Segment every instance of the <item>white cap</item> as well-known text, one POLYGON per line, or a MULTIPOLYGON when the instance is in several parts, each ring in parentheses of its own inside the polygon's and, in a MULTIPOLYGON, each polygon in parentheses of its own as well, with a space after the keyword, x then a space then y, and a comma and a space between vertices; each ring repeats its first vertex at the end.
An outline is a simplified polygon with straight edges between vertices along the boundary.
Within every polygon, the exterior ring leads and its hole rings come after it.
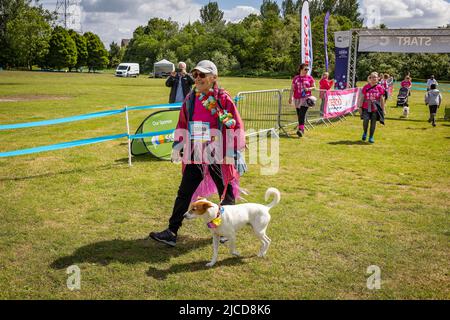
POLYGON ((208 60, 201 60, 197 65, 192 71, 197 70, 206 74, 212 74, 217 76, 218 75, 218 71, 216 65, 212 62, 208 60))

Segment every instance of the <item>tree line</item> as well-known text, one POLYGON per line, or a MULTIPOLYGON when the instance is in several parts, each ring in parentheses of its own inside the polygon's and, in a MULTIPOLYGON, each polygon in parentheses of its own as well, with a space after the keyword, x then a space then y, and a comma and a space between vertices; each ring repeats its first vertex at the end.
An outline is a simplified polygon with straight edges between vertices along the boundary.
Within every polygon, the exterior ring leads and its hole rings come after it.
MULTIPOLYGON (((0 0, 0 64, 3 68, 18 67, 31 69, 35 65, 43 68, 76 70, 86 66, 91 70, 116 67, 120 62, 134 62, 140 64, 141 72, 152 72, 154 62, 164 59, 174 62, 185 61, 190 69, 197 62, 204 59, 213 60, 219 67, 221 74, 236 76, 264 76, 291 77, 296 71, 300 58, 300 20, 301 0, 284 0, 280 7, 276 1, 263 0, 258 14, 252 14, 237 23, 224 21, 224 13, 216 2, 211 2, 200 9, 200 20, 182 26, 171 19, 151 18, 147 24, 136 28, 127 47, 123 48, 113 41, 107 51, 99 37, 90 31, 80 35, 72 30, 68 31, 61 27, 54 27, 55 15, 38 5, 31 6, 31 0, 0 0)), ((328 28, 328 52, 331 77, 333 74, 335 62, 334 32, 363 27, 363 20, 360 14, 358 0, 310 0, 310 7, 314 56, 313 75, 318 76, 325 71, 324 33, 323 29, 325 13, 330 10, 331 15, 328 28)), ((363 80, 372 71, 388 73, 399 79, 409 72, 415 78, 425 79, 433 72, 437 78, 449 80, 450 70, 450 54, 422 54, 362 53, 358 55, 357 73, 358 79, 363 80)))
POLYGON ((56 17, 54 13, 43 8, 39 1, 35 1, 33 6, 31 0, 0 0, 0 48, 0 67, 5 68, 25 68, 32 70, 33 66, 38 66, 44 69, 53 69, 60 70, 65 68, 78 70, 83 67, 87 67, 91 71, 102 69, 109 64, 109 55, 98 35, 88 31, 82 35, 72 30, 67 30, 59 26, 55 26, 56 17))
MULTIPOLYGON (((290 76, 297 69, 300 57, 300 21, 299 12, 303 1, 286 0, 282 2, 281 8, 276 1, 264 0, 261 5, 259 14, 251 14, 239 22, 226 22, 217 2, 211 2, 201 8, 200 13, 200 20, 181 26, 175 21, 156 18, 150 19, 146 26, 140 26, 134 31, 133 36, 124 54, 123 61, 139 62, 145 72, 153 70, 153 64, 163 58, 173 62, 184 61, 190 66, 203 59, 208 59, 218 64, 222 74, 237 75, 259 76, 263 75, 290 76)), ((311 1, 311 10, 315 15, 312 22, 313 28, 313 47, 316 62, 315 69, 318 73, 324 70, 323 33, 323 25, 324 13, 328 10, 332 13, 328 33, 330 41, 328 50, 332 69, 334 64, 334 41, 333 32, 362 27, 362 22, 358 10, 358 0, 322 1, 311 1)))

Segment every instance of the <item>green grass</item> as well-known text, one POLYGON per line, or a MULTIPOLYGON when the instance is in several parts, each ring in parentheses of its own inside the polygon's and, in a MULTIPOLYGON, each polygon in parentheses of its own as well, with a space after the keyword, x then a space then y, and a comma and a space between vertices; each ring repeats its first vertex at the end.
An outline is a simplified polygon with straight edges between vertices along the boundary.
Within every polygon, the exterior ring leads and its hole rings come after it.
MULTIPOLYGON (((245 199, 261 203, 267 187, 277 187, 282 193, 281 203, 272 210, 272 220, 268 230, 272 243, 266 260, 255 257, 259 245, 248 227, 238 234, 238 246, 243 258, 232 258, 222 245, 217 266, 211 270, 205 267, 212 254, 210 234, 201 221, 188 222, 182 227, 177 248, 169 249, 151 241, 140 240, 151 231, 166 227, 181 176, 179 166, 146 157, 135 159, 132 169, 127 164, 126 140, 33 155, 0 159, 0 299, 9 299, 338 299, 450 299, 449 276, 450 123, 440 119, 435 129, 427 123, 427 110, 422 101, 424 92, 412 92, 410 119, 400 120, 401 109, 389 107, 386 126, 377 128, 375 145, 359 143, 363 125, 357 116, 329 127, 319 126, 302 138, 282 138, 280 142, 280 168, 277 175, 260 176, 261 165, 252 165, 240 184, 252 193, 245 199), (371 291, 366 288, 366 270, 371 264, 381 267, 382 290, 371 291), (74 263, 81 268, 81 291, 68 291, 66 268, 74 263)), ((108 74, 66 74, 30 72, 0 72, 0 99, 26 99, 18 102, 0 102, 0 123, 28 122, 119 108, 125 105, 145 105, 167 102, 168 92, 163 80, 115 78, 108 74)), ((0 152, 117 133, 125 132, 124 116, 111 117, 55 126, 0 132, 0 152)), ((289 87, 290 80, 224 78, 220 83, 234 95, 240 91, 289 87)), ((136 128, 148 113, 144 111, 131 114, 132 129, 136 128)), ((443 97, 449 106, 450 96, 447 92, 443 97)))

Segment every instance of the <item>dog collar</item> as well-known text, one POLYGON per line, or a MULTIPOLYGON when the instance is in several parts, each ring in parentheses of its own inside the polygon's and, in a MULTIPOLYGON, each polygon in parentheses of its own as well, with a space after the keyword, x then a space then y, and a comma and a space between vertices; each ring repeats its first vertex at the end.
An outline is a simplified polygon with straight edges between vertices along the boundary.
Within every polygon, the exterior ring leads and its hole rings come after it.
POLYGON ((209 222, 207 225, 209 229, 215 229, 221 225, 222 221, 221 215, 223 214, 224 210, 224 208, 223 207, 219 207, 219 209, 216 218, 209 222))

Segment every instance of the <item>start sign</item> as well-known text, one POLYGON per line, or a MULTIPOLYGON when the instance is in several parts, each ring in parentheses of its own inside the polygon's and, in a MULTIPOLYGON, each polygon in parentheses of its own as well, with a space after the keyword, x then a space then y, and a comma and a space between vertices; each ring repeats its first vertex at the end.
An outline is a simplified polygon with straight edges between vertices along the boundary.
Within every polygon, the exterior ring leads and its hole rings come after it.
POLYGON ((408 53, 450 53, 450 29, 426 29, 422 30, 410 29, 402 29, 398 30, 390 29, 385 30, 381 29, 376 30, 358 30, 359 40, 358 52, 385 52, 408 53))

